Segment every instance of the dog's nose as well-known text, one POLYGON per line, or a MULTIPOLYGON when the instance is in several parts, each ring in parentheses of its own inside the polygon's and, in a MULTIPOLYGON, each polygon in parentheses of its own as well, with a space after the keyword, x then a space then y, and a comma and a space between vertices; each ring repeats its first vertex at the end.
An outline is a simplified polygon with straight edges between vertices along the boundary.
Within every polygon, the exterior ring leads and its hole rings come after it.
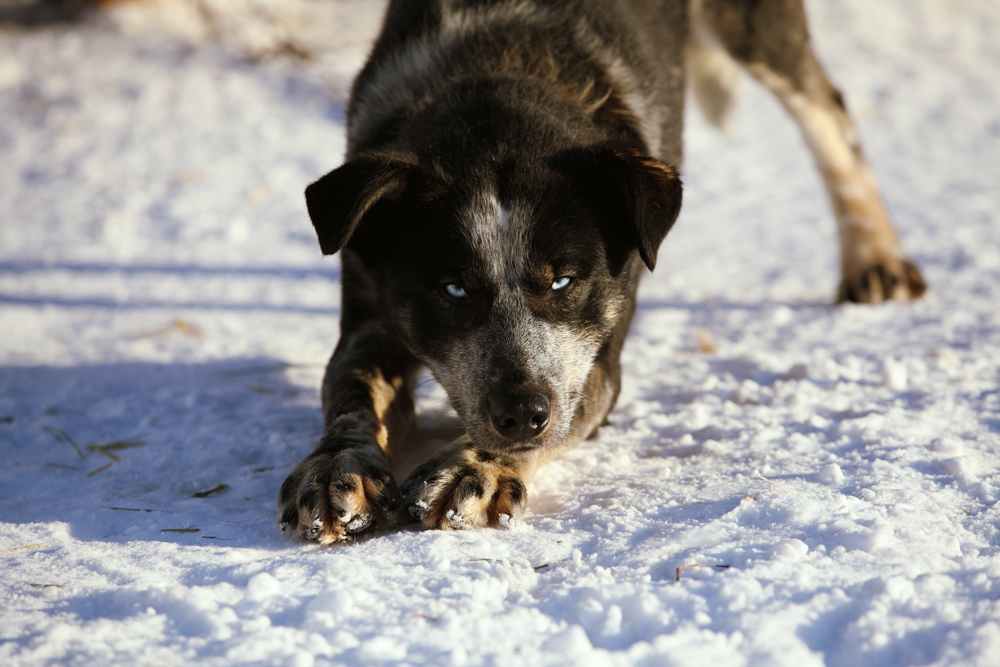
POLYGON ((495 429, 503 436, 512 440, 526 440, 540 435, 547 425, 550 412, 550 403, 548 397, 541 391, 531 389, 513 392, 494 392, 489 399, 490 416, 495 429))

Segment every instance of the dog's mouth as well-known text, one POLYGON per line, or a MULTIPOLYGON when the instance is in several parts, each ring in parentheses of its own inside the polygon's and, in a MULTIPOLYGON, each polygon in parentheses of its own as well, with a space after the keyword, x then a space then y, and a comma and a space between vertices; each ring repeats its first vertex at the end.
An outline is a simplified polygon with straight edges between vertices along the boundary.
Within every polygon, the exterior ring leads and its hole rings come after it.
POLYGON ((473 436, 473 440, 479 448, 497 454, 515 457, 528 456, 536 452, 551 448, 561 443, 562 439, 549 439, 525 442, 516 442, 503 439, 499 437, 477 437, 473 436))

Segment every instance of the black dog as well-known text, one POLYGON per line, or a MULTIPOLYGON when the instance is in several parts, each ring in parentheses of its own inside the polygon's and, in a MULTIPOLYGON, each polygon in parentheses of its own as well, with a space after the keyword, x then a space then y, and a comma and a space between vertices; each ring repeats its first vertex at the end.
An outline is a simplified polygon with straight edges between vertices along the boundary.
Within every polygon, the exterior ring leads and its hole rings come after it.
POLYGON ((620 353, 633 315, 639 277, 656 263, 657 249, 679 214, 685 67, 710 118, 724 114, 734 60, 777 94, 799 124, 827 184, 838 223, 842 254, 841 300, 868 301, 915 298, 925 290, 918 269, 904 259, 838 91, 830 84, 811 51, 801 0, 411 0, 393 0, 369 61, 355 81, 348 110, 348 161, 306 189, 307 206, 325 255, 342 251, 343 330, 321 388, 326 430, 315 449, 284 482, 280 495, 280 521, 298 537, 329 543, 391 523, 396 510, 405 508, 428 528, 497 525, 520 515, 535 469, 562 449, 594 434, 614 405, 620 388, 620 353), (422 464, 398 490, 389 472, 389 443, 404 440, 413 421, 413 377, 425 364, 446 390, 468 433, 422 464))

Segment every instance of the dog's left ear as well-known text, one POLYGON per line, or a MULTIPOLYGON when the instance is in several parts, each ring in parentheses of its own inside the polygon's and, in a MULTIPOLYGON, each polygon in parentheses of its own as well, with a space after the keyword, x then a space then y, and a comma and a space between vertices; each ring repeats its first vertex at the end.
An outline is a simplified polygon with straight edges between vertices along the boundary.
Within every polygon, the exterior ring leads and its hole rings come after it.
POLYGON ((409 180, 417 168, 416 161, 409 156, 393 154, 382 155, 372 154, 355 158, 329 173, 307 187, 305 193, 309 215, 316 231, 323 255, 331 255, 342 249, 356 232, 366 214, 381 200, 398 198, 406 188, 409 180))
POLYGON ((610 195, 620 211, 623 207, 627 224, 631 224, 635 242, 642 259, 650 270, 654 269, 660 245, 678 217, 682 201, 682 183, 675 169, 664 163, 632 147, 613 144, 603 144, 590 151, 584 158, 585 170, 589 172, 588 179, 595 192, 602 192, 610 195))

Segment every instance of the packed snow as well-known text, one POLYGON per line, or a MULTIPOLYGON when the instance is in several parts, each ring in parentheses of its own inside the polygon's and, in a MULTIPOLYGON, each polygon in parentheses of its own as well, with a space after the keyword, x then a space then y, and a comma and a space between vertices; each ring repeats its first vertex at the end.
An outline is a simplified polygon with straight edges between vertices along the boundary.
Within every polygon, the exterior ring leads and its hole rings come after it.
MULTIPOLYGON (((321 433, 318 386, 339 327, 339 260, 321 257, 303 206, 302 189, 343 159, 345 89, 380 18, 378 2, 333 3, 321 58, 268 54, 266 30, 248 48, 217 20, 214 31, 199 30, 190 17, 159 21, 153 7, 127 2, 80 26, 0 30, 0 553, 0 665, 788 665, 795 666, 1000 665, 1000 58, 1000 6, 990 0, 814 0, 807 3, 818 53, 845 94, 905 245, 931 285, 925 299, 909 304, 832 306, 838 263, 833 216, 799 133, 770 94, 747 82, 728 136, 709 128, 693 108, 688 113, 684 210, 641 290, 638 314, 624 354, 625 387, 609 427, 539 473, 524 518, 501 529, 428 532, 399 527, 334 549, 292 542, 275 525, 278 485, 321 433)), ((429 377, 419 390, 425 450, 443 441, 454 421, 442 390, 429 377)))

